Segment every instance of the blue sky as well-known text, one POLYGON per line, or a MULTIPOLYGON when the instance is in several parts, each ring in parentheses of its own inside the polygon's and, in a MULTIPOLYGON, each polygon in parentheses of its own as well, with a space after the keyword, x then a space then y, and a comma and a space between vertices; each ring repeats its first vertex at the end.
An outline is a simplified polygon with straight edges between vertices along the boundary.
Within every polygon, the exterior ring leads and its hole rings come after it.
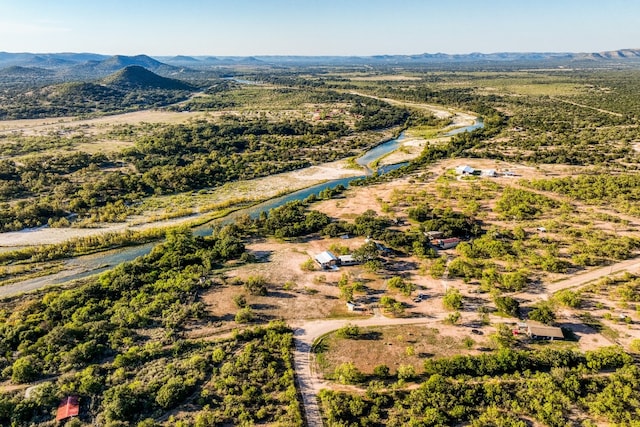
POLYGON ((514 51, 556 51, 588 52, 640 47, 640 1, 632 0, 274 0, 0 0, 0 51, 19 52, 91 52, 107 54, 192 55, 350 55, 493 52, 514 51))

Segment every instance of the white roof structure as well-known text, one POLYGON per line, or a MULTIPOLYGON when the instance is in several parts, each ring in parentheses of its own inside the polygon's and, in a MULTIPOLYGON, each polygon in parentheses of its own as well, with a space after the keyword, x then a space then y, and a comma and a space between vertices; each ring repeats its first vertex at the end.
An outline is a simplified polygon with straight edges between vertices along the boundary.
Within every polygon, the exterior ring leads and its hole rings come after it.
POLYGON ((457 174, 473 174, 475 171, 475 169, 467 165, 461 165, 455 168, 457 174))
POLYGON ((328 251, 321 252, 323 253, 318 254, 314 257, 316 261, 322 265, 333 263, 335 263, 338 259, 332 252, 328 251))
POLYGON ((482 170, 481 175, 484 176, 494 177, 497 176, 497 171, 494 169, 485 169, 487 170, 482 170))

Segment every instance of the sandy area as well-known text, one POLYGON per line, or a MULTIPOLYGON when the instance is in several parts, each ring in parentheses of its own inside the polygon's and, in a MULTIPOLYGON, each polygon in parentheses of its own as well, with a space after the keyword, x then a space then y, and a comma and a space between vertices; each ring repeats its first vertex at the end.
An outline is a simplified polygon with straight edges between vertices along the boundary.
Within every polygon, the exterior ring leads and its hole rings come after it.
MULTIPOLYGON (((45 227, 14 232, 0 233, 0 247, 15 249, 19 247, 60 243, 75 238, 129 230, 139 231, 151 228, 173 226, 193 221, 206 214, 200 212, 200 208, 208 205, 225 203, 230 200, 253 200, 257 201, 272 198, 285 192, 290 192, 329 180, 362 175, 364 171, 348 168, 345 161, 337 161, 295 171, 283 173, 262 178, 228 183, 196 198, 192 197, 190 193, 184 196, 193 204, 194 215, 162 221, 148 222, 153 215, 161 212, 151 212, 144 216, 130 217, 127 222, 111 224, 101 224, 95 228, 51 228, 45 227)), ((171 208, 176 196, 160 198, 159 203, 166 203, 167 208, 171 208)))
POLYGON ((146 110, 135 112, 97 117, 88 119, 80 119, 76 117, 31 119, 0 121, 0 133, 22 132, 25 135, 30 135, 41 134, 55 130, 60 130, 61 127, 100 127, 125 124, 148 123, 181 123, 199 117, 205 116, 208 113, 202 112, 175 112, 160 110, 146 110))

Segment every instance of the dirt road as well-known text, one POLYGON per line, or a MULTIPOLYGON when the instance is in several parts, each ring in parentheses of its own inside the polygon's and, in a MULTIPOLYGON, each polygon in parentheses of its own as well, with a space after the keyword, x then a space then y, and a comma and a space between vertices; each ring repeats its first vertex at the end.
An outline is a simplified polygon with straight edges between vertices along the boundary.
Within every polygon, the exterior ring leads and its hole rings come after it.
MULTIPOLYGON (((576 289, 585 286, 598 279, 627 271, 633 273, 640 272, 640 259, 636 258, 613 264, 609 266, 593 269, 556 282, 545 284, 545 293, 536 295, 540 299, 547 299, 556 292, 565 289, 576 289)), ((530 296, 530 294, 524 292, 520 294, 530 296)))
POLYGON ((424 318, 389 318, 382 316, 374 316, 370 318, 359 320, 345 319, 318 320, 305 322, 294 328, 294 340, 295 344, 294 363, 298 385, 303 402, 307 427, 322 427, 323 425, 317 399, 318 392, 322 389, 324 384, 313 370, 312 349, 313 344, 318 338, 347 324, 351 324, 363 327, 368 326, 380 326, 410 324, 426 324, 440 322, 445 318, 444 313, 433 317, 424 318))

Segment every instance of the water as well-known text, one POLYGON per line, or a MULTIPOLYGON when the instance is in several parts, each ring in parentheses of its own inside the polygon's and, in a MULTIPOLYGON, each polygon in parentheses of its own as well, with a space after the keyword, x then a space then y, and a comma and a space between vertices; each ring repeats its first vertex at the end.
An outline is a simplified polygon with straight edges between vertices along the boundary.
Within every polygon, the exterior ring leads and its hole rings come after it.
POLYGON ((461 133, 467 132, 471 132, 477 129, 485 127, 482 119, 481 118, 477 118, 474 124, 460 128, 455 129, 449 132, 445 133, 445 136, 452 136, 461 133))
POLYGON ((405 137, 404 133, 402 133, 396 138, 388 141, 375 147, 368 151, 363 155, 356 160, 357 164, 365 167, 374 161, 391 152, 396 150, 400 146, 401 142, 405 137))
MULTIPOLYGON (((122 263, 150 253, 157 242, 115 249, 90 255, 81 256, 65 261, 65 270, 59 273, 39 278, 16 283, 0 287, 0 297, 12 295, 41 288, 47 285, 58 284, 94 275, 110 269, 122 263)), ((250 207, 238 210, 222 218, 214 220, 209 223, 194 227, 193 231, 195 235, 204 236, 211 234, 211 225, 216 224, 222 224, 231 222, 240 216, 248 214, 251 218, 256 218, 262 213, 283 205, 291 201, 303 200, 328 188, 336 188, 339 184, 347 188, 352 181, 366 177, 366 175, 358 176, 333 180, 290 193, 286 195, 268 200, 250 207)), ((366 169, 369 175, 372 171, 366 166, 398 148, 405 137, 403 132, 396 138, 385 142, 369 150, 355 161, 366 169)), ((408 164, 407 162, 383 166, 377 169, 377 173, 384 174, 408 164)), ((457 133, 474 130, 484 126, 479 118, 473 125, 451 131, 457 133)))
MULTIPOLYGON (((65 261, 65 271, 48 276, 16 283, 0 287, 0 297, 12 295, 41 288, 47 285, 58 284, 87 277, 113 268, 119 264, 150 253, 157 242, 115 249, 94 254, 81 256, 65 261)), ((211 235, 211 225, 229 223, 243 215, 248 215, 254 219, 262 213, 283 205, 291 201, 303 200, 328 188, 336 188, 339 184, 347 188, 352 181, 366 177, 366 175, 357 176, 332 180, 265 201, 250 207, 238 210, 224 217, 193 228, 194 234, 200 236, 211 235)), ((373 148, 355 161, 366 168, 369 173, 368 164, 397 149, 405 135, 401 134, 398 138, 390 140, 373 148)), ((408 164, 404 162, 399 164, 383 166, 376 171, 382 174, 408 164)))

